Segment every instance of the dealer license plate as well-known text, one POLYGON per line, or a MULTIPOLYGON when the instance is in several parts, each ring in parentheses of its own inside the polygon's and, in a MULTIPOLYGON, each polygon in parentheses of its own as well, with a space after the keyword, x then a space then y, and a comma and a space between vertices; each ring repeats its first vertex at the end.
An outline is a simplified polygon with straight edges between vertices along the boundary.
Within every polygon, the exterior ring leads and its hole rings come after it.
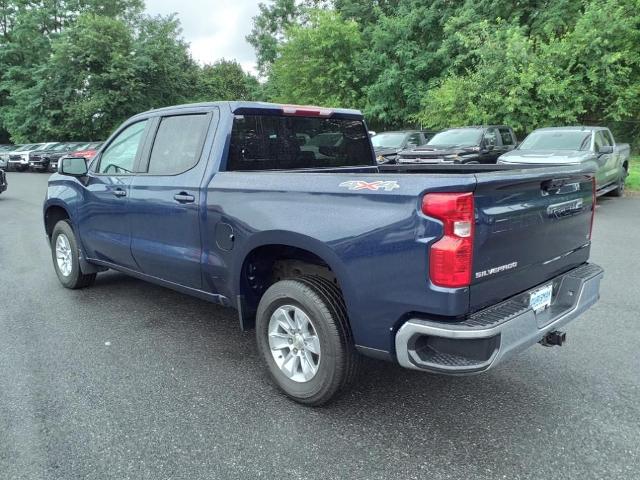
POLYGON ((553 286, 554 285, 550 284, 533 291, 530 295, 530 300, 529 304, 532 309, 537 313, 543 311, 551 305, 553 286))

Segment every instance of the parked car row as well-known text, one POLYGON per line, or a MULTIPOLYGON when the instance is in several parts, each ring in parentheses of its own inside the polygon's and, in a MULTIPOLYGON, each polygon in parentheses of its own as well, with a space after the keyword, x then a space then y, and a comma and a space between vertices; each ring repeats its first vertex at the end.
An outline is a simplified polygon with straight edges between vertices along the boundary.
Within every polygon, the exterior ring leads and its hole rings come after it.
POLYGON ((0 167, 7 170, 22 171, 30 170, 31 171, 52 172, 57 170, 57 165, 60 159, 65 156, 80 156, 89 159, 93 158, 102 142, 85 142, 53 142, 17 145, 6 145, 0 146, 0 167))
POLYGON ((630 148, 628 144, 617 144, 608 128, 583 126, 542 128, 531 132, 520 145, 512 128, 504 125, 454 127, 431 135, 427 138, 421 131, 422 138, 415 135, 419 131, 383 132, 371 137, 379 164, 417 165, 422 164, 481 164, 560 165, 581 165, 596 171, 596 185, 598 196, 610 192, 616 196, 622 196, 629 167, 630 148), (388 139, 400 139, 394 144, 398 148, 390 154, 388 146, 393 143, 388 139), (417 144, 407 138, 427 140, 417 144))

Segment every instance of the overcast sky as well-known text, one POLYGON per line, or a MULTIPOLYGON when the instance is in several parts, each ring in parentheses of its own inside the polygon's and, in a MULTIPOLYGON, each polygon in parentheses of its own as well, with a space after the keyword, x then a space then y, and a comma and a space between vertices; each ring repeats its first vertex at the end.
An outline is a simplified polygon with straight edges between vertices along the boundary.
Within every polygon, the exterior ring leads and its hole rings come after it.
POLYGON ((151 15, 177 13, 182 25, 184 38, 190 44, 192 56, 201 63, 212 63, 220 58, 236 59, 246 71, 255 73, 255 56, 252 48, 246 41, 244 37, 250 32, 252 24, 250 19, 257 14, 259 0, 146 0, 146 11, 151 15))

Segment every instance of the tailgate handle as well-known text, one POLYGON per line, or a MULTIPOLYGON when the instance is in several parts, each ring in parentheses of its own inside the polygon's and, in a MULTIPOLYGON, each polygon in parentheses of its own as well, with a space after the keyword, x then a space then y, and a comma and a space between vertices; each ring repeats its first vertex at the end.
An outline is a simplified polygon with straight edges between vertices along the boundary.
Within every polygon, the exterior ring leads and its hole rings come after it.
POLYGON ((580 190, 580 182, 574 182, 570 183, 569 184, 570 180, 564 179, 552 179, 541 182, 541 188, 543 195, 556 194, 563 194, 575 192, 580 190))

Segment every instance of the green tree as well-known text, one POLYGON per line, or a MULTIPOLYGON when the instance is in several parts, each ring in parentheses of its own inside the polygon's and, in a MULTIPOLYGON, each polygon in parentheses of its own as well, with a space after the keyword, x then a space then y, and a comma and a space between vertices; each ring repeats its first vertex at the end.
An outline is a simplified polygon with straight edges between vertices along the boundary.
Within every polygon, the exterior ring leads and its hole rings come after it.
POLYGON ((258 82, 256 78, 244 72, 240 64, 234 60, 226 60, 222 59, 210 65, 206 65, 201 68, 199 75, 196 100, 201 101, 236 100, 251 100, 255 99, 259 88, 258 82))
MULTIPOLYGON (((11 137, 17 141, 43 140, 52 129, 51 121, 46 110, 48 100, 45 95, 49 88, 46 78, 47 63, 51 61, 53 53, 53 45, 58 39, 64 29, 72 26, 83 12, 96 11, 112 17, 127 19, 129 28, 133 28, 131 23, 140 16, 143 6, 142 0, 17 0, 9 1, 0 2, 0 76, 0 121, 2 125, 0 137, 11 137)), ((55 97, 57 92, 50 93, 55 97)))
POLYGON ((433 128, 445 128, 453 125, 503 123, 513 126, 520 134, 541 125, 576 122, 583 112, 583 102, 571 89, 571 79, 566 77, 557 65, 549 64, 535 54, 533 41, 525 35, 522 28, 505 25, 491 25, 485 21, 474 26, 473 31, 462 42, 475 62, 475 67, 460 74, 452 73, 441 80, 437 86, 429 90, 423 98, 423 109, 416 117, 423 125, 433 128))
POLYGON ((359 76, 358 60, 364 50, 364 44, 357 24, 353 21, 345 20, 336 12, 316 10, 310 13, 309 26, 293 25, 287 29, 284 42, 278 47, 278 55, 272 66, 267 91, 274 101, 289 103, 313 103, 325 106, 360 106, 362 97, 362 80, 359 76))
POLYGON ((522 134, 541 126, 587 123, 628 122, 628 128, 617 128, 622 137, 633 141, 631 132, 637 124, 633 121, 640 118, 640 53, 637 47, 640 43, 640 18, 633 7, 636 0, 606 0, 589 3, 571 29, 559 36, 527 36, 528 30, 502 21, 494 25, 485 20, 454 31, 459 52, 447 74, 423 96, 423 108, 416 118, 426 126, 440 128, 452 125, 484 123, 509 123, 522 134))
POLYGON ((141 111, 187 101, 195 96, 198 70, 188 53, 186 44, 180 39, 179 23, 172 17, 141 18, 134 29, 124 19, 88 14, 83 14, 52 43, 51 55, 46 61, 32 70, 32 87, 11 92, 10 104, 5 113, 5 124, 17 141, 28 141, 34 139, 97 139, 106 137, 116 125, 132 115, 141 111))
POLYGON ((254 48, 256 53, 258 70, 263 75, 267 74, 271 65, 276 60, 278 47, 284 37, 284 33, 287 28, 296 23, 302 14, 302 7, 294 0, 275 0, 270 6, 263 3, 259 4, 259 14, 253 18, 253 26, 252 30, 246 39, 254 48))
POLYGON ((190 101, 196 96, 199 71, 198 67, 189 54, 188 45, 181 37, 181 29, 179 20, 174 15, 167 17, 143 17, 137 22, 133 37, 133 49, 130 60, 139 89, 137 91, 137 101, 133 102, 133 108, 143 109, 156 108, 190 101))

